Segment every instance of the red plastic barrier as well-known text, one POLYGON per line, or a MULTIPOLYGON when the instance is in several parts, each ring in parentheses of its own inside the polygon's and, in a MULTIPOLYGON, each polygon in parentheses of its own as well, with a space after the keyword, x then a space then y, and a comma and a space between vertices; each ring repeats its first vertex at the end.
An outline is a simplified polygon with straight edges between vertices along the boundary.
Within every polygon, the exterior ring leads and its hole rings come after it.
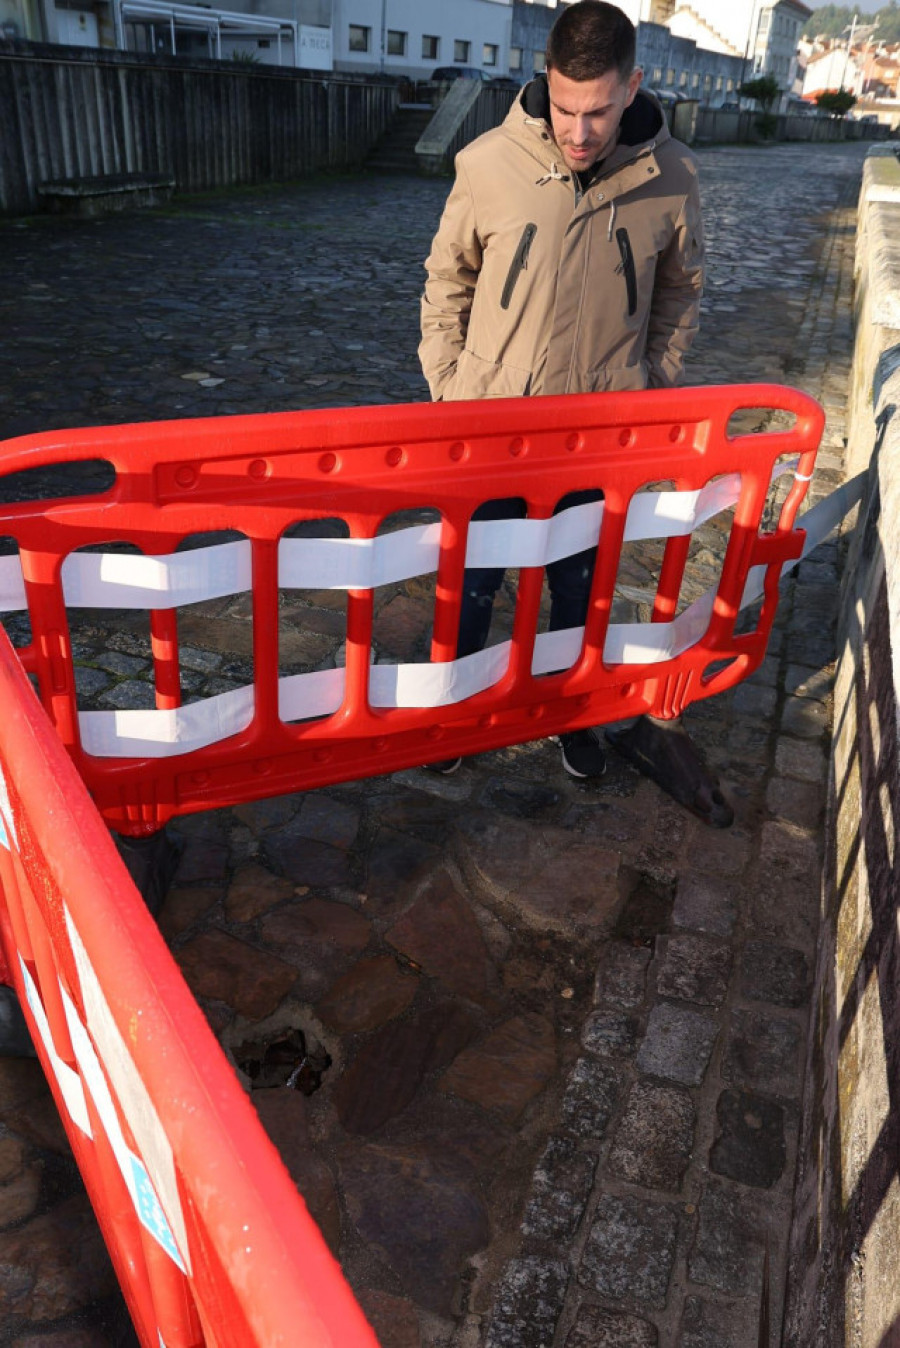
POLYGON ((4 633, 0 633, 0 943, 143 1346, 171 1348, 377 1348, 377 1342, 176 967, 72 765, 32 691, 4 633))
MULTIPOLYGON (((34 640, 18 654, 38 683, 42 701, 107 823, 125 834, 151 833, 175 814, 352 779, 646 712, 674 717, 692 700, 721 691, 752 671, 763 657, 774 611, 780 565, 800 552, 804 535, 793 526, 821 433, 824 415, 814 401, 789 388, 761 385, 604 395, 322 411, 57 432, 0 444, 3 472, 100 459, 113 465, 116 482, 104 495, 0 506, 0 533, 17 539, 34 640), (491 686, 459 703, 436 706, 375 706, 370 693, 373 589, 348 588, 346 679, 336 707, 294 723, 281 719, 278 638, 279 539, 297 522, 340 518, 356 542, 375 539, 381 521, 401 510, 434 507, 442 517, 432 660, 453 661, 468 525, 474 508, 485 499, 512 494, 525 498, 531 519, 549 519, 564 493, 598 487, 604 494, 602 529, 590 611, 579 655, 562 673, 536 675, 533 666, 543 568, 526 565, 520 573, 516 620, 508 666, 491 686), (84 750, 61 568, 75 548, 125 542, 156 558, 171 553, 188 534, 240 530, 252 579, 254 680, 241 721, 226 724, 217 743, 163 757, 118 757, 84 750), (719 475, 740 472, 740 492, 709 624, 689 649, 655 665, 611 664, 603 656, 628 507, 649 483, 671 482, 679 492, 697 491, 719 475), (786 454, 798 457, 798 473, 773 533, 759 532, 773 464, 786 454), (729 419, 738 408, 781 408, 796 418, 791 429, 729 436, 729 419), (733 629, 748 571, 765 567, 765 599, 756 631, 738 636, 733 629)), ((181 699, 176 607, 156 607, 150 616, 159 710, 178 708, 181 699)), ((675 613, 690 537, 669 537, 658 582, 652 622, 667 622, 675 613)))
MULTIPOLYGON (((150 833, 174 814, 353 778, 647 711, 672 716, 694 698, 721 691, 756 667, 765 651, 782 563, 800 555, 804 534, 793 527, 824 422, 818 405, 788 388, 755 387, 322 412, 54 433, 0 444, 3 473, 103 459, 113 465, 116 481, 104 494, 0 506, 0 535, 16 539, 19 557, 0 556, 0 608, 28 610, 33 639, 17 653, 0 637, 0 976, 12 976, 143 1343, 148 1347, 373 1348, 375 1340, 181 978, 83 786, 86 782, 105 820, 124 833, 150 833), (422 547, 438 572, 432 652, 435 669, 452 666, 470 519, 478 503, 499 496, 523 496, 531 521, 550 521, 562 495, 588 488, 604 492, 598 557, 587 624, 567 669, 541 674, 535 667, 543 565, 521 564, 515 627, 506 664, 481 692, 436 706, 375 704, 372 693, 383 669, 370 663, 374 588, 348 585, 347 660, 337 705, 300 722, 282 718, 277 616, 282 564, 281 540, 294 523, 337 518, 347 521, 353 545, 333 554, 349 575, 388 515, 431 506, 441 511, 440 537, 415 533, 409 551, 422 547), (141 550, 137 590, 164 574, 180 604, 210 592, 202 558, 175 550, 188 535, 238 529, 248 544, 227 548, 217 593, 252 592, 255 683, 235 704, 247 723, 200 748, 132 758, 86 751, 76 692, 66 588, 92 600, 130 582, 108 544, 127 542, 141 550), (715 597, 684 650, 650 665, 609 661, 610 611, 629 510, 649 483, 671 482, 679 493, 696 492, 726 474, 737 474, 734 513, 715 597), (759 532, 774 463, 794 455, 796 476, 772 533, 759 532), (747 408, 782 408, 796 419, 791 429, 729 437, 729 419, 747 408), (752 567, 764 571, 763 609, 755 630, 738 636, 734 626, 752 567), (75 550, 99 544, 105 555, 70 567, 75 550), (49 722, 23 671, 34 676, 49 722)), ((180 716, 181 688, 176 603, 150 611, 157 709, 180 716)), ((669 624, 678 606, 690 535, 675 529, 668 537, 656 587, 653 624, 669 624)))

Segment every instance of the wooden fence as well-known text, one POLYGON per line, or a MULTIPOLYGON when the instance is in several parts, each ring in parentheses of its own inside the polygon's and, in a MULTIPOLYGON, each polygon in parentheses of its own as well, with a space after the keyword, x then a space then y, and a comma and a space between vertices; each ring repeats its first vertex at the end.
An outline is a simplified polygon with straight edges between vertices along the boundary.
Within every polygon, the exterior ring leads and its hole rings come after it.
POLYGON ((192 192, 238 184, 290 180, 318 170, 351 168, 362 163, 393 117, 400 94, 395 83, 282 69, 65 47, 15 44, 0 49, 0 214, 19 215, 39 209, 38 185, 52 179, 139 173, 172 175, 178 190, 192 192))

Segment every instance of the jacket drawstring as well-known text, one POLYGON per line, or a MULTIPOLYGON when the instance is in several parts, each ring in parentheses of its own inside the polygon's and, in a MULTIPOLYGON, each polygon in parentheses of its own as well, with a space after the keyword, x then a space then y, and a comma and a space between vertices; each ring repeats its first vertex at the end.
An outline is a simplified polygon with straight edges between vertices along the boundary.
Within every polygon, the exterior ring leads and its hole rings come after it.
POLYGON ((617 209, 617 204, 615 198, 611 203, 609 226, 608 227, 608 241, 612 241, 617 209))
POLYGON ((560 170, 558 164, 554 161, 551 165, 548 173, 536 180, 536 185, 544 185, 552 180, 564 181, 568 181, 568 176, 563 174, 560 170))

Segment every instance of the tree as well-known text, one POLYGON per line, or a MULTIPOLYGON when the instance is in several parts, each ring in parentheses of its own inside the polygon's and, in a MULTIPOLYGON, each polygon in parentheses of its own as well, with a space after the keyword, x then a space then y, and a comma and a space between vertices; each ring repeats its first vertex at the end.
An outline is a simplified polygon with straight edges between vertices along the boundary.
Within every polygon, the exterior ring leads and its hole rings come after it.
POLYGON ((738 90, 739 95, 755 101, 759 106, 761 111, 755 122, 756 129, 765 140, 774 137, 777 126, 777 117, 771 112, 771 108, 781 92, 776 79, 770 75, 762 75, 742 84, 738 90))
POLYGON ((817 95, 815 100, 818 107, 836 117, 843 117, 857 103, 857 96, 843 89, 838 91, 826 91, 817 95))
POLYGON ((895 0, 891 0, 889 5, 880 9, 876 15, 876 25, 875 39, 880 42, 891 43, 900 41, 900 9, 895 0))
POLYGON ((763 75, 746 82, 739 87, 738 91, 739 95, 757 102, 760 106, 764 114, 768 114, 772 105, 778 97, 781 91, 776 79, 770 75, 763 75))
POLYGON ((805 35, 809 37, 823 37, 836 38, 840 37, 843 31, 851 25, 853 17, 854 10, 850 8, 833 4, 827 4, 819 8, 810 18, 804 29, 805 35))

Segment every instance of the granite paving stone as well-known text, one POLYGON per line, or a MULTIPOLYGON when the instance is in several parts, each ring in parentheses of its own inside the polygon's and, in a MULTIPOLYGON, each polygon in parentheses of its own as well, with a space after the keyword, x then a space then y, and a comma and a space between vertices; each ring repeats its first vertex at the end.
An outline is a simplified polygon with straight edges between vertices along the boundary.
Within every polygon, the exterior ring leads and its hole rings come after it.
POLYGON ((641 1187, 671 1192, 679 1191, 692 1154, 696 1114, 694 1104, 688 1092, 679 1088, 638 1080, 632 1087, 615 1130, 607 1162, 609 1172, 641 1187))
POLYGON ((639 1043, 640 1031, 640 1023, 637 1018, 615 1011, 594 1011, 585 1021, 581 1036, 581 1043, 587 1051, 600 1057, 625 1058, 633 1056, 639 1043))
POLYGON ((705 1189, 699 1205, 696 1232, 688 1256, 688 1274, 694 1282, 730 1295, 760 1295, 766 1235, 757 1210, 746 1194, 726 1182, 710 1180, 705 1189))
POLYGON ((710 1152, 710 1170, 743 1183, 765 1188, 770 1187, 780 1179, 786 1165, 785 1108, 776 1102, 748 1092, 723 1091, 719 1097, 717 1111, 720 1131, 710 1152))
POLYGON ((577 1063, 569 1079, 562 1103, 562 1123, 578 1137, 585 1139, 598 1139, 603 1137, 620 1093, 621 1078, 614 1068, 604 1063, 582 1057, 577 1063))
POLYGON ((607 1309, 602 1306, 585 1306, 581 1307, 565 1341, 565 1348, 657 1348, 659 1341, 657 1329, 653 1323, 639 1316, 607 1309))
POLYGON ((799 1073, 801 1040, 800 1027, 796 1022, 767 1015, 761 1012, 736 1009, 731 1013, 728 1042, 723 1063, 723 1077, 727 1081, 789 1098, 799 1098, 802 1082, 799 1073))
POLYGON ((580 1225, 592 1187, 597 1164, 596 1156, 581 1149, 575 1140, 565 1137, 551 1137, 535 1170, 531 1195, 523 1219, 523 1231, 526 1236, 557 1242, 571 1242, 580 1225))
POLYGON ((552 1339, 560 1313, 570 1272, 563 1261, 527 1257, 510 1261, 499 1286, 494 1310, 485 1342, 485 1348, 541 1348, 552 1339))
MULTIPOLYGON (((751 679, 689 708, 686 722, 719 771, 738 813, 731 831, 708 831, 614 753, 600 784, 577 784, 560 771, 557 747, 540 741, 472 757, 449 779, 418 768, 181 818, 170 827, 184 852, 158 922, 223 1045, 306 1044, 294 1090, 242 1080, 385 1348, 756 1348, 763 1245, 769 1240, 775 1324, 782 1295, 792 1153, 815 935, 834 654, 831 629, 846 544, 831 539, 784 585, 768 654, 751 679)), ((0 224, 7 266, 0 301, 0 436, 99 424, 422 401, 428 396, 416 357, 422 265, 449 183, 353 173, 171 202, 167 208, 83 224, 52 217, 0 224)), ((829 421, 810 500, 829 492, 842 475, 851 330, 854 200, 865 145, 698 146, 710 267, 688 382, 786 381, 824 398, 829 421)), ((0 1232, 0 1338, 19 1348, 132 1348, 101 1241, 36 1062, 0 1059, 0 1174, 10 1226, 0 1232)), ((152 707, 152 651, 146 614, 73 613, 72 636, 84 709, 152 707)), ((253 603, 244 593, 185 608, 179 615, 184 697, 192 701, 253 681, 253 603)), ((337 590, 290 590, 278 600, 280 674, 343 666, 348 599, 337 590)), ((435 577, 382 586, 375 602, 375 658, 425 660, 435 577)), ((714 583, 724 532, 714 520, 697 537, 684 582, 687 599, 714 583)), ((646 617, 652 545, 628 558, 615 610, 646 617)), ((497 603, 497 633, 509 634, 515 614, 515 577, 508 576, 497 603)), ((78 489, 105 492, 109 472, 85 469, 78 489)), ((45 472, 44 488, 70 495, 67 470, 45 472)), ((31 639, 25 615, 3 620, 17 644, 31 639)), ((338 518, 313 527, 320 536, 347 534, 338 518)))
POLYGON ((715 880, 702 875, 688 874, 679 877, 673 912, 673 924, 678 927, 707 933, 713 936, 729 937, 734 929, 737 916, 739 888, 731 882, 715 880))
POLYGON ((647 975, 651 954, 649 949, 627 944, 620 941, 610 941, 601 955, 599 968, 596 976, 594 999, 596 1004, 604 1004, 629 1010, 640 1006, 645 996, 647 975))
POLYGON ((643 1072, 689 1086, 697 1086, 703 1080, 719 1030, 718 1022, 711 1016, 668 1002, 660 1001, 654 1005, 650 1013, 645 1037, 636 1057, 637 1067, 643 1072))
POLYGON ((685 1300, 678 1341, 679 1348, 759 1348, 760 1336, 758 1306, 752 1298, 742 1302, 727 1301, 717 1302, 698 1296, 687 1296, 685 1300))
POLYGON ((716 1007, 723 1002, 727 991, 732 959, 730 947, 727 943, 687 934, 660 938, 658 947, 662 962, 658 978, 658 991, 661 996, 675 998, 701 1005, 716 1007))
POLYGON ((677 1209, 669 1205, 648 1202, 645 1198, 620 1197, 604 1193, 597 1207, 582 1257, 578 1277, 582 1286, 615 1302, 625 1302, 638 1308, 660 1309, 664 1306, 673 1265, 678 1221, 677 1209))
POLYGON ((740 990, 743 997, 754 1002, 766 1002, 785 1007, 799 1007, 804 1005, 809 995, 811 972, 809 959, 803 951, 761 940, 750 940, 745 944, 740 963, 740 990))

